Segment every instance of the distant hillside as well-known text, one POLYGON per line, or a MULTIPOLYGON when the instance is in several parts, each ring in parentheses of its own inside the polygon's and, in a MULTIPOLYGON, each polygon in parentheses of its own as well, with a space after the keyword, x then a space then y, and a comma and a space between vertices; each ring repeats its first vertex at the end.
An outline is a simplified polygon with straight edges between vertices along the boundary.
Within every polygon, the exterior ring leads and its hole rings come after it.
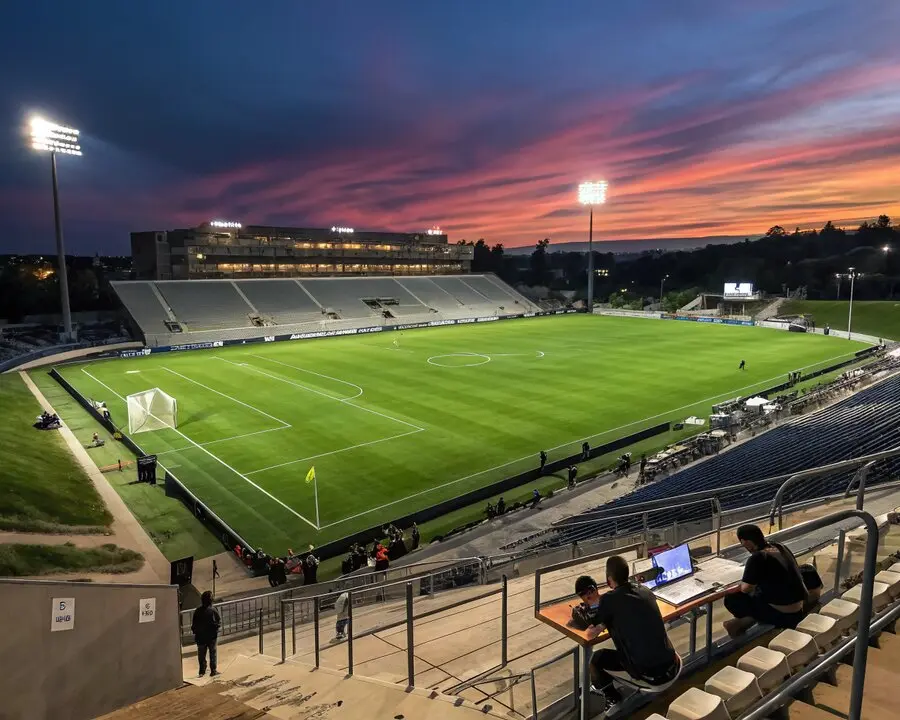
MULTIPOLYGON (((853 331, 887 339, 900 340, 900 301, 865 301, 855 300, 853 307, 853 331)), ((790 301, 783 304, 778 312, 782 315, 807 314, 812 316, 819 328, 827 324, 837 330, 846 330, 849 312, 849 301, 840 301, 820 300, 818 301, 790 301)))
MULTIPOLYGON (((598 241, 594 243, 595 252, 606 253, 636 253, 659 249, 666 251, 688 250, 700 248, 710 245, 732 244, 744 241, 747 236, 712 236, 699 238, 661 238, 642 240, 624 240, 598 241)), ((588 242, 570 242, 554 244, 551 240, 549 252, 587 252, 588 242)), ((534 250, 533 246, 504 248, 506 253, 512 255, 530 254, 534 250)), ((751 241, 761 236, 750 236, 751 241)))

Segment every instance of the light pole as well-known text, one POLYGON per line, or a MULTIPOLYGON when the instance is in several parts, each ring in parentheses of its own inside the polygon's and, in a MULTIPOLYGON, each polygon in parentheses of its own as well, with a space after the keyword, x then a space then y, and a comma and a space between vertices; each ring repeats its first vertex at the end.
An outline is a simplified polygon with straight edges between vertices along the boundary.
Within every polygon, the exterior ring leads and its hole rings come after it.
POLYGON ((659 296, 660 310, 662 310, 663 294, 664 284, 665 280, 669 278, 668 274, 661 278, 660 285, 660 294, 659 296))
POLYGON ((851 283, 850 288, 850 293, 848 317, 848 340, 852 339, 851 333, 852 331, 852 314, 854 293, 854 289, 856 273, 854 267, 849 267, 849 274, 851 283))
POLYGON ((64 340, 69 341, 73 340, 72 324, 69 297, 66 262, 59 202, 56 157, 57 153, 80 156, 82 155, 79 139, 79 130, 58 125, 36 116, 30 122, 32 147, 34 150, 50 152, 57 257, 61 299, 61 306, 64 329, 64 340))
POLYGON ((593 285, 594 281, 592 240, 593 218, 593 206, 605 204, 608 185, 607 181, 595 181, 591 182, 584 182, 579 185, 579 202, 590 207, 588 262, 588 281, 587 296, 588 312, 593 314, 593 302, 594 298, 593 285))

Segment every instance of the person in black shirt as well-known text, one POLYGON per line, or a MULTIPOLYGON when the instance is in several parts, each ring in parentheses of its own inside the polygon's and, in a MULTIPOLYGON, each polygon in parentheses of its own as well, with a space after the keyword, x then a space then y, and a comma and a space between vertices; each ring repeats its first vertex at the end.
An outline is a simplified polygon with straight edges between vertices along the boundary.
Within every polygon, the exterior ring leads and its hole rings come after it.
POLYGON ((739 592, 725 598, 725 607, 735 617, 725 622, 724 626, 730 636, 735 637, 744 633, 757 622, 780 628, 794 629, 809 610, 811 594, 817 599, 821 591, 822 583, 814 568, 807 566, 806 572, 802 571, 791 551, 781 543, 769 543, 757 525, 743 525, 737 529, 737 537, 742 546, 751 554, 745 566, 739 592))
POLYGON ((540 472, 543 472, 548 459, 547 454, 543 449, 539 454, 540 464, 540 472))
POLYGON ((198 648, 199 676, 205 676, 207 661, 207 650, 209 654, 209 664, 212 676, 218 675, 217 666, 217 637, 221 622, 220 616, 212 605, 213 600, 211 591, 205 591, 201 596, 201 606, 196 609, 193 615, 191 627, 198 648))
POLYGON ((670 641, 655 597, 648 589, 641 585, 629 583, 629 565, 620 555, 607 558, 606 568, 608 591, 601 596, 595 581, 588 576, 579 577, 575 586, 576 593, 588 607, 592 623, 585 632, 588 639, 593 640, 606 628, 616 649, 602 649, 595 652, 591 660, 592 690, 603 695, 611 707, 621 700, 621 695, 613 685, 613 678, 617 676, 628 678, 650 687, 662 687, 670 684, 680 675, 681 662, 670 641))
POLYGON ((590 445, 588 441, 582 442, 582 449, 581 460, 584 461, 588 460, 590 456, 590 445))

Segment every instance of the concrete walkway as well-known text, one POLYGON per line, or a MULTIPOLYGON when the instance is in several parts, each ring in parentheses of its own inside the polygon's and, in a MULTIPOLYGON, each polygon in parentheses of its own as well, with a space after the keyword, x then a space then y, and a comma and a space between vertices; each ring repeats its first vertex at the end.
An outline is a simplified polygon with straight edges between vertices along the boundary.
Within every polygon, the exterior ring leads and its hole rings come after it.
MULTIPOLYGON (((63 423, 60 433, 72 453, 74 460, 82 466, 113 518, 109 533, 104 535, 24 533, 0 533, 0 543, 63 544, 69 541, 77 547, 97 547, 109 543, 141 553, 145 559, 144 565, 138 572, 118 575, 112 574, 75 574, 77 578, 101 579, 107 582, 138 583, 168 583, 170 575, 170 563, 155 544, 127 507, 125 503, 99 470, 85 449, 67 426, 63 423)), ((19 372, 20 377, 38 401, 44 411, 56 412, 26 372, 19 372)), ((40 579, 57 578, 61 576, 45 576, 40 579)))

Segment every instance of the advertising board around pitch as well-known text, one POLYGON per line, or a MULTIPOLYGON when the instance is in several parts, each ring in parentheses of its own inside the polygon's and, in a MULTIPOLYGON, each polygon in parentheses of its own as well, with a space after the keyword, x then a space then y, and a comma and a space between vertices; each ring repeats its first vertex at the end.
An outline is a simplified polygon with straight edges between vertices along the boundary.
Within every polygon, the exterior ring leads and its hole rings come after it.
POLYGON ((52 598, 51 619, 51 632, 73 630, 75 618, 75 598, 52 598))

